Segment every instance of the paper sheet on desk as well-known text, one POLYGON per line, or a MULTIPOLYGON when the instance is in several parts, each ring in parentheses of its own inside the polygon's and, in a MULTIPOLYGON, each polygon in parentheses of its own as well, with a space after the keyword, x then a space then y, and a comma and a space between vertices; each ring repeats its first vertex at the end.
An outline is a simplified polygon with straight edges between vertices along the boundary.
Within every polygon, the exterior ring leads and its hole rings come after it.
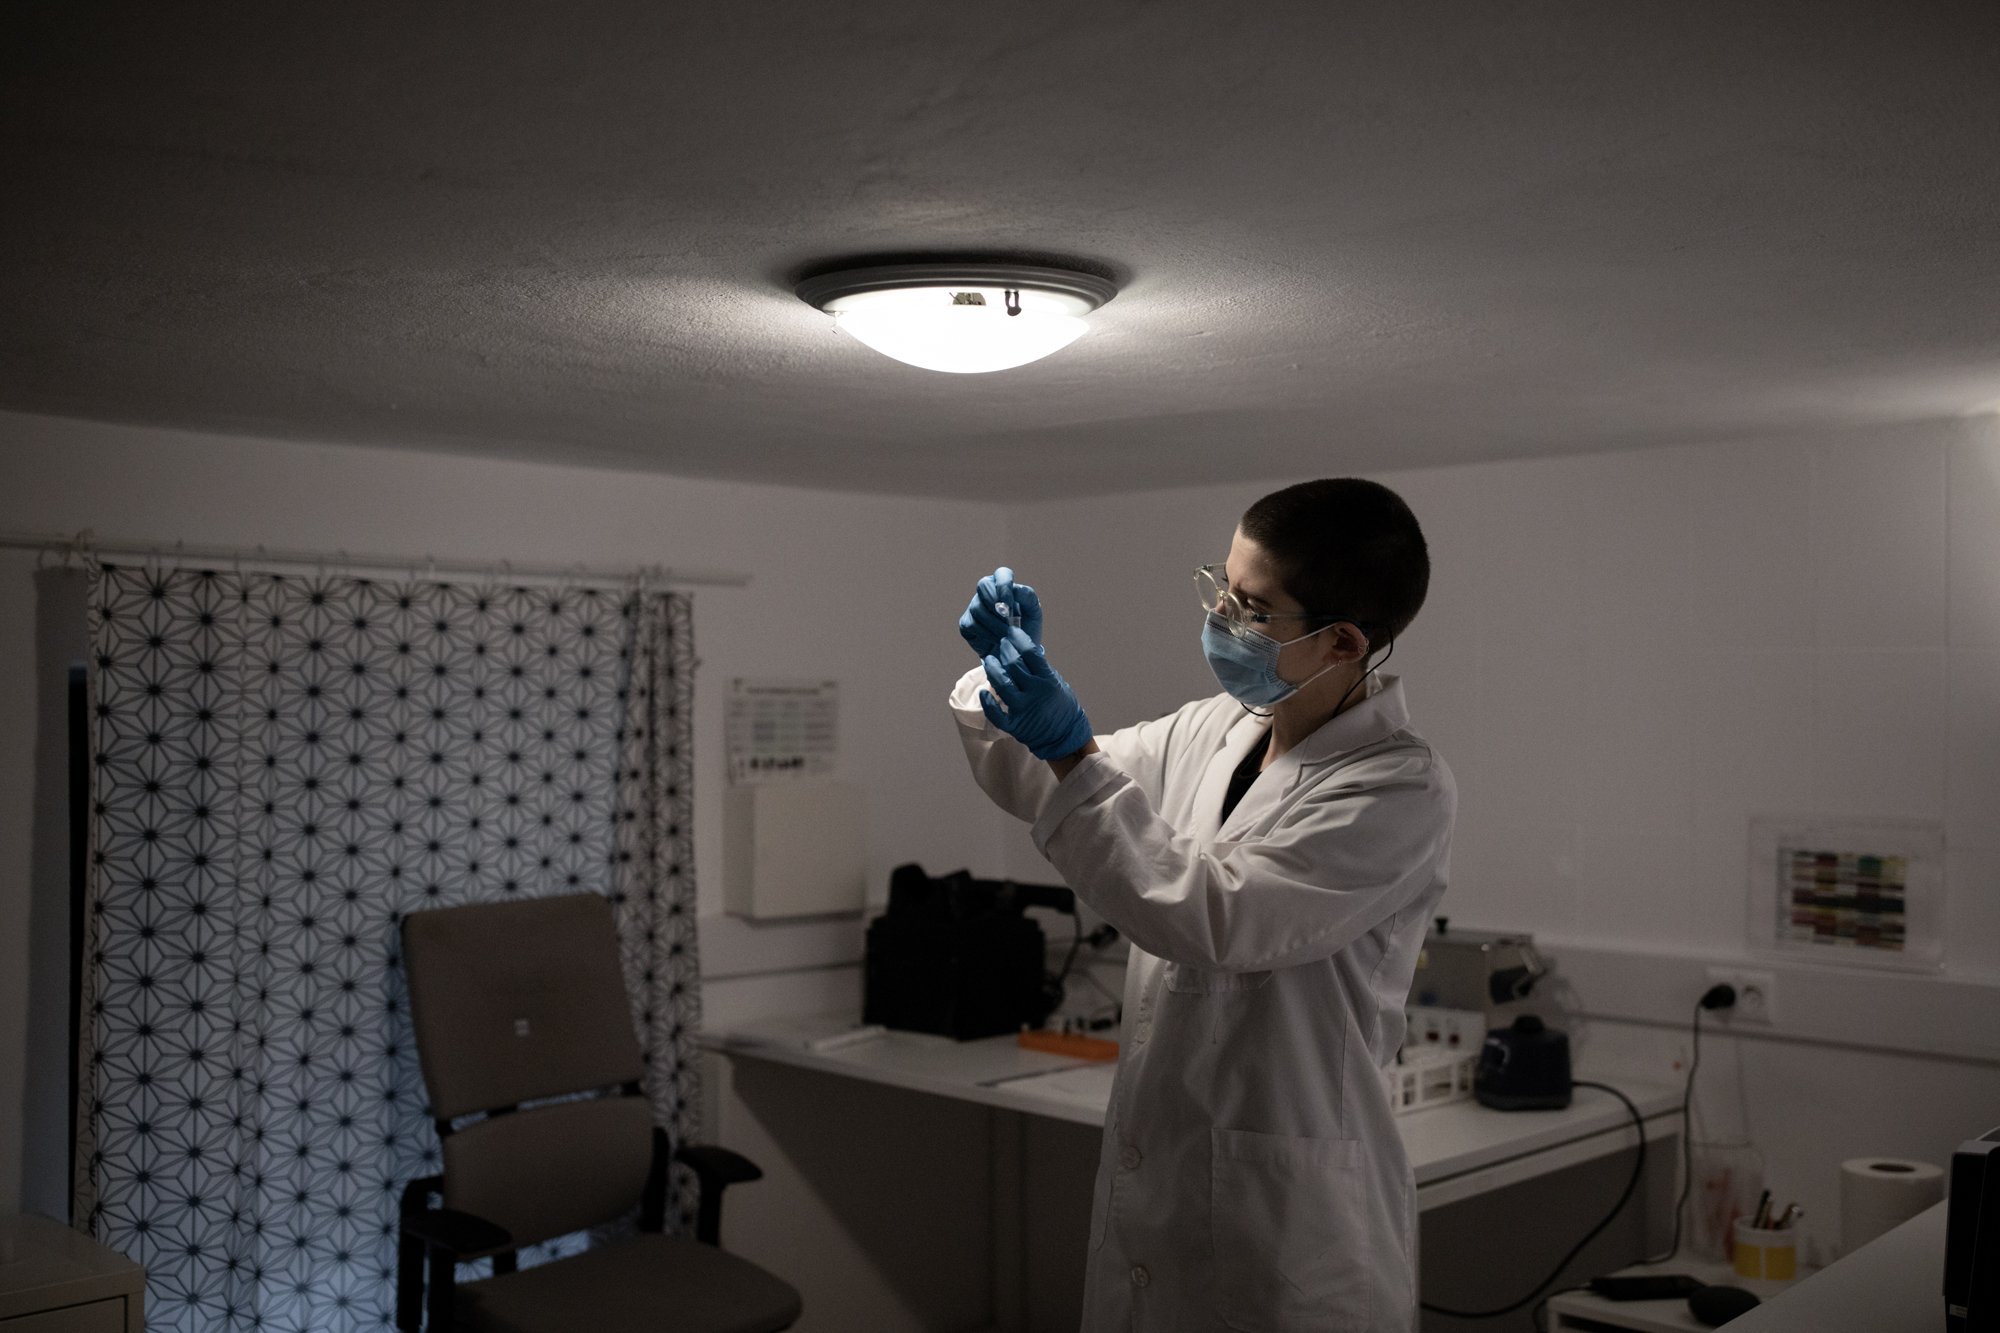
POLYGON ((1009 1081, 1009 1087, 1100 1110, 1109 1104, 1116 1071, 1115 1062, 1100 1062, 1009 1081))
POLYGON ((764 1021, 743 1029, 729 1030, 724 1035, 724 1046, 749 1050, 775 1047, 810 1050, 817 1041, 855 1030, 859 1023, 853 1015, 813 1015, 796 1018, 764 1021))

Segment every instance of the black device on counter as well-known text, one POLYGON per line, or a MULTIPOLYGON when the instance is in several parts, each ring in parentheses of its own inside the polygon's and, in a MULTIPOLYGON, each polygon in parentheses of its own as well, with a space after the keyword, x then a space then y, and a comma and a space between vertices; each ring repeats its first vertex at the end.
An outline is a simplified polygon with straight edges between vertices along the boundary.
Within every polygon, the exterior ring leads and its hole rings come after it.
POLYGON ((1595 1295, 1615 1301, 1683 1299, 1702 1289, 1705 1284, 1687 1274, 1641 1274, 1618 1276, 1601 1276, 1590 1280, 1589 1289, 1595 1295))
POLYGON ((1696 1321, 1707 1327, 1721 1327, 1760 1305, 1760 1298, 1747 1290, 1729 1285, 1703 1286, 1688 1296, 1689 1313, 1696 1321))
POLYGON ((933 877, 913 862, 892 871, 887 911, 870 922, 866 936, 863 1022, 893 1029, 940 1034, 966 1041, 1040 1026, 1060 1001, 1060 991, 1048 975, 1044 932, 1025 912, 1031 906, 1074 914, 1074 895, 1067 887, 978 879, 965 870, 933 877))
POLYGON ((1569 1106, 1572 1096, 1572 1076, 1568 1036, 1547 1027, 1537 1015, 1522 1015, 1509 1027, 1487 1034, 1474 1075, 1474 1096, 1482 1105, 1501 1110, 1558 1109, 1569 1106))
POLYGON ((1947 1209, 1944 1290, 1947 1311, 1946 1328, 1953 1333, 1996 1333, 2000 1328, 2000 1127, 1977 1139, 1960 1144, 1951 1161, 1947 1209))

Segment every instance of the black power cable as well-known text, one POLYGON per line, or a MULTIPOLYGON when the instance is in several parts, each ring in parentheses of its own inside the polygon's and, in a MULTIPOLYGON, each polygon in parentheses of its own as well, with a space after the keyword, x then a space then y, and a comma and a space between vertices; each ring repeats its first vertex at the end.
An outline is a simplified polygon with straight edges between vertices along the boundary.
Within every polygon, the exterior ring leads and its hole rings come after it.
MULTIPOLYGON (((1615 1220, 1630 1200, 1644 1172, 1647 1150, 1644 1122, 1635 1104, 1622 1092, 1608 1084, 1576 1079, 1572 1086, 1597 1088, 1615 1095, 1627 1108, 1639 1137, 1633 1171, 1615 1205, 1554 1267, 1547 1278, 1521 1299, 1494 1309, 1475 1311, 1455 1310, 1420 1301, 1423 1311, 1464 1319, 1499 1318, 1538 1302, 1580 1252, 1615 1220)), ((1692 1091, 1699 1062, 1700 1012, 1733 1006, 1736 994, 1732 986, 1721 984, 1711 987, 1698 1002, 1693 1018, 1693 1050, 1684 1090, 1682 1109, 1682 1133, 1685 1144, 1691 1129, 1690 1113, 1692 1091)), ((1684 1183, 1675 1211, 1673 1247, 1664 1255, 1639 1261, 1648 1265, 1667 1262, 1677 1255, 1681 1242, 1681 1221, 1691 1186, 1691 1149, 1683 1148, 1684 1183)))
POLYGON ((1639 1134, 1637 1153, 1632 1173, 1618 1199, 1607 1214, 1557 1263, 1547 1278, 1519 1300, 1494 1309, 1472 1311, 1451 1309, 1426 1302, 1419 1302, 1424 1311, 1464 1319, 1496 1318, 1513 1313, 1537 1301, 1549 1287, 1553 1286, 1573 1259, 1616 1219, 1632 1196, 1643 1174, 1647 1152, 1643 1118, 1635 1105, 1625 1093, 1607 1084, 1585 1080, 1575 1080, 1572 1086, 1596 1088, 1610 1093, 1625 1105, 1639 1134))
MULTIPOLYGON (((1082 946, 1087 946, 1099 952, 1118 939, 1120 932, 1106 922, 1088 933, 1083 927, 1073 896, 1062 910, 1072 918, 1073 934, 1065 959, 1059 971, 1044 974, 1043 1001, 1047 1014, 1052 1014, 1061 1008, 1067 997, 1067 984, 1082 946)), ((1093 1029, 1115 1025, 1115 1023, 1085 1023, 1085 1027, 1093 1029)))
POLYGON ((1711 987, 1702 997, 1692 1014, 1692 1053, 1685 1083, 1682 1107, 1683 1163, 1683 1186, 1676 1205, 1672 1245, 1664 1255, 1639 1261, 1643 1266, 1669 1262, 1677 1256, 1682 1242, 1682 1227, 1686 1204, 1691 1193, 1692 1171, 1692 1139, 1691 1098, 1700 1058, 1701 1015, 1704 1010, 1713 1010, 1733 1007, 1736 997, 1735 987, 1722 983, 1711 987))

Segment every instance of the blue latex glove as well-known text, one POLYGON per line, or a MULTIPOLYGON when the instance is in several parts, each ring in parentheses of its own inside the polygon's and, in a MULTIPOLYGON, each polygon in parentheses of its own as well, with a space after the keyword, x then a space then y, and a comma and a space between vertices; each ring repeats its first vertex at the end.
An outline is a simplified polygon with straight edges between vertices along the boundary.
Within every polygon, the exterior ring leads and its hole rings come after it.
POLYGON ((979 692, 982 709, 995 727, 1015 738, 1039 759, 1054 760, 1081 751, 1094 738, 1091 727, 1071 688, 1047 661, 1045 650, 1034 643, 1023 629, 1014 628, 1001 641, 996 654, 985 656, 984 667, 991 689, 979 692))
POLYGON ((995 655, 1011 626, 1008 619, 998 608, 1004 605, 1020 616, 1020 627, 1035 645, 1040 647, 1043 617, 1037 594, 1031 585, 1014 583, 1014 572, 1004 565, 979 581, 975 593, 959 622, 959 633, 981 658, 995 655))

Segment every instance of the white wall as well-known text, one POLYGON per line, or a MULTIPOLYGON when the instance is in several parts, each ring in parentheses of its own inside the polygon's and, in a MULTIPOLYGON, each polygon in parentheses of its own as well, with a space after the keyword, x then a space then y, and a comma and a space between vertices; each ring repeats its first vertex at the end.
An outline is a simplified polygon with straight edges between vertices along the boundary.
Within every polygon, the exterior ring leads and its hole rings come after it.
MULTIPOLYGON (((1948 821, 1951 985, 1854 983, 1855 996, 1889 995, 1868 1028, 1843 1037, 1791 1015, 1772 1038, 1707 1044, 1700 1118, 1717 1133, 1746 1128, 1765 1147, 1775 1187, 1805 1197, 1829 1247, 1834 1164, 1861 1151, 1939 1157, 1955 1135, 2000 1122, 2000 1061, 1977 1042, 1927 1042, 1934 1028, 2000 1027, 2000 435, 1991 422, 1951 422, 1835 439, 1779 440, 1391 474, 1431 534, 1436 572, 1430 604, 1396 657, 1417 721, 1457 769, 1463 804, 1448 911, 1464 923, 1531 929, 1573 964, 1580 1048, 1593 1065, 1670 1081, 1686 1045, 1682 1014, 1704 960, 1742 951, 1745 823, 1753 811, 1924 815, 1948 821)), ((739 674, 838 676, 853 771, 874 793, 872 882, 900 860, 1048 878, 1023 829, 1001 823, 968 784, 938 697, 966 659, 950 629, 972 575, 1005 558, 1044 592, 1051 652, 1102 729, 1156 714, 1214 688, 1199 653, 1190 569, 1223 553, 1236 515, 1275 481, 1002 508, 826 494, 423 455, 238 440, 0 415, 0 528, 347 551, 430 551, 443 561, 724 566, 751 574, 750 588, 698 592, 700 806, 697 825, 705 915, 719 910, 720 684, 739 674)), ((982 1298, 977 1226, 924 1238, 963 1259, 960 1288, 938 1292, 898 1287, 887 1215, 845 1175, 815 1175, 811 1137, 769 1089, 738 1089, 717 1071, 724 1140, 759 1150, 773 1177, 732 1203, 731 1242, 804 1274, 821 1310, 891 1329, 951 1324, 982 1298)), ((0 1211, 20 1196, 23 1081, 33 648, 24 631, 0 641, 0 1211)), ((710 916, 703 925, 711 1021, 833 1005, 858 993, 853 925, 756 931, 710 916)), ((960 1198, 959 1221, 984 1216, 984 1180, 916 1153, 931 1188, 960 1198)), ((0 553, 0 617, 31 624, 30 557, 0 553)), ((948 1138, 975 1130, 943 1116, 931 1128, 948 1138)))
MULTIPOLYGON (((1948 978, 1974 985, 1900 985, 1858 974, 1848 986, 1885 1001, 1843 1034, 1795 1006, 1773 1039, 1711 1045, 1701 1108, 1707 1133, 1749 1129, 1764 1145, 1775 1188, 1806 1196, 1822 1240, 1831 1245, 1838 1160, 1871 1151, 1941 1158, 1958 1138, 2000 1123, 2000 1046, 1930 1041, 1939 1027, 2000 1033, 2000 425, 1987 417, 1816 439, 1764 440, 1379 475, 1409 500, 1428 534, 1435 568, 1429 601, 1388 670, 1405 676, 1415 726, 1435 742, 1457 774, 1462 803, 1445 912, 1463 924, 1530 930, 1589 978, 1570 1001, 1601 1022, 1577 1037, 1597 1065, 1675 1081, 1702 969, 1668 967, 1673 980, 1639 994, 1617 951, 1699 961, 1745 952, 1748 820, 1756 814, 1901 815, 1946 821, 1948 978)), ((1021 506, 1009 515, 1009 550, 1021 576, 1042 591, 1051 653, 1101 730, 1127 724, 1215 690, 1201 658, 1191 568, 1222 557, 1239 513, 1279 481, 1021 506)), ((1019 836, 1010 849, 1015 874, 1035 874, 1039 859, 1019 836)))
MULTIPOLYGON (((945 686, 963 667, 964 647, 951 628, 971 582, 1002 546, 1003 516, 997 506, 812 492, 392 451, 321 447, 0 414, 0 531, 70 533, 89 528, 105 540, 237 545, 329 552, 431 554, 441 563, 625 567, 658 563, 747 573, 748 587, 695 590, 698 785, 696 827, 707 972, 779 974, 710 980, 704 991, 712 1024, 772 1009, 859 1002, 855 969, 784 970, 859 954, 854 923, 751 930, 713 915, 721 912, 722 706, 727 680, 740 675, 839 679, 846 770, 870 791, 870 885, 885 895, 889 867, 913 859, 941 869, 1000 860, 1001 822, 967 779, 951 729, 939 723, 945 686)), ((0 550, 0 618, 14 630, 0 638, 0 1213, 61 1197, 61 1139, 23 1144, 23 1112, 62 1071, 27 1067, 26 1002, 31 966, 60 966, 63 960, 29 958, 29 853, 35 735, 33 554, 0 550)), ((816 1252, 817 1309, 906 1309, 908 1328, 985 1299, 983 1245, 962 1237, 964 1289, 906 1294, 866 1239, 830 1232, 816 1252)), ((744 1214, 829 1211, 826 1191, 778 1166, 744 1214)), ((753 1127, 748 1109, 724 1105, 722 1119, 753 1127)))

